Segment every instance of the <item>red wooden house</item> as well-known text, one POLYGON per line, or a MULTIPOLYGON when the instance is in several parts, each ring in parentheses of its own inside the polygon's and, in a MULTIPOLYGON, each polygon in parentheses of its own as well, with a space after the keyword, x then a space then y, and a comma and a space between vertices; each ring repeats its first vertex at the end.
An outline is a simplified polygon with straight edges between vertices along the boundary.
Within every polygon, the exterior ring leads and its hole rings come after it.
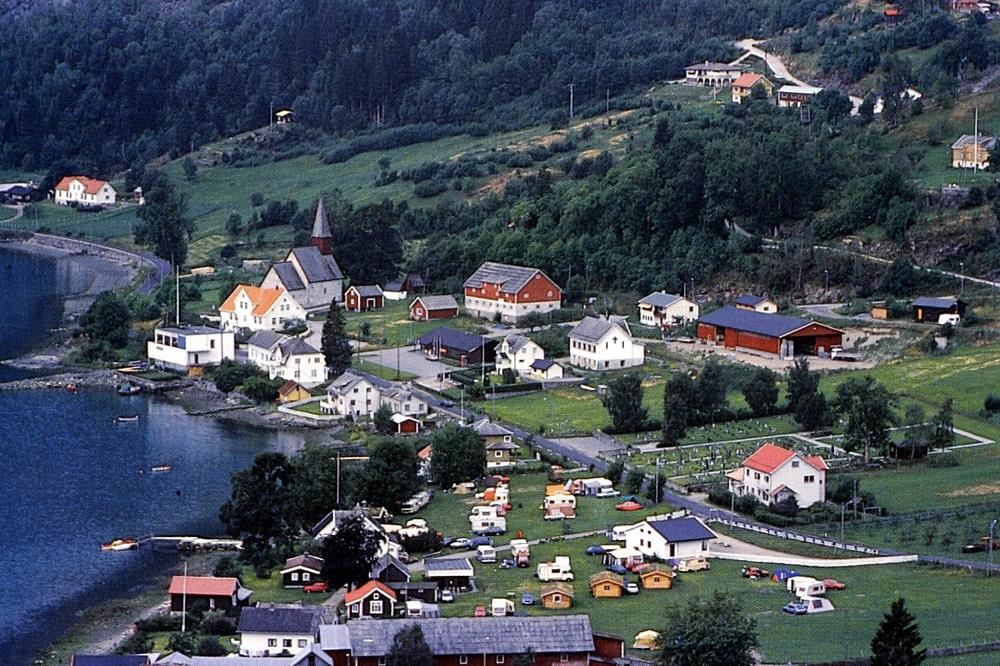
POLYGON ((459 305, 456 299, 450 295, 435 295, 433 296, 419 296, 410 304, 410 318, 417 321, 427 321, 454 317, 458 315, 459 305))
POLYGON ((376 285, 353 285, 344 292, 344 299, 345 309, 349 311, 358 312, 384 308, 384 294, 380 286, 376 285))
POLYGON ((697 328, 697 337, 707 343, 735 350, 741 349, 775 354, 782 358, 791 358, 796 355, 817 355, 828 354, 832 347, 842 345, 843 331, 817 322, 775 314, 762 313, 730 306, 726 306, 699 318, 697 328))

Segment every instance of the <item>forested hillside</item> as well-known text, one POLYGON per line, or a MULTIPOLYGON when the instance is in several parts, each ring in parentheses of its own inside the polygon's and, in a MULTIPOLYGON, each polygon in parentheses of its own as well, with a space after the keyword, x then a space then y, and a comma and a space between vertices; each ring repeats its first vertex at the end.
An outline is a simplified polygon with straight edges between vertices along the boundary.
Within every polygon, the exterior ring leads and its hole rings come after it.
POLYGON ((0 25, 0 164, 43 171, 58 160, 73 159, 78 167, 107 173, 168 152, 177 154, 214 139, 268 123, 270 108, 293 107, 300 122, 334 133, 384 124, 486 122, 493 130, 558 117, 568 100, 568 86, 573 82, 578 109, 652 81, 680 76, 688 62, 733 56, 730 38, 814 23, 838 6, 842 0, 681 0, 673 3, 656 0, 361 0, 231 0, 225 3, 208 0, 40 0, 30 3, 7 1, 0 25))

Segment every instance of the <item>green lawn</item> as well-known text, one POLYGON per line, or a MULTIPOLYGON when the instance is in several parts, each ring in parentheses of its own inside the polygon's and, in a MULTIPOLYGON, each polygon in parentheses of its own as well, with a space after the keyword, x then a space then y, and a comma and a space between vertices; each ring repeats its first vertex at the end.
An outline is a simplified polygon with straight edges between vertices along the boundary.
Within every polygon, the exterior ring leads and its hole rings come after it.
POLYGON ((512 592, 519 607, 534 615, 561 612, 589 614, 595 630, 622 635, 629 645, 638 631, 661 628, 666 607, 719 588, 734 598, 756 621, 764 659, 769 662, 833 660, 843 656, 846 617, 848 656, 863 656, 878 623, 894 597, 905 596, 908 608, 917 616, 925 646, 940 646, 995 638, 996 624, 995 599, 1000 590, 1000 577, 990 579, 960 571, 936 569, 914 565, 892 565, 810 571, 802 570, 804 574, 836 578, 847 583, 847 591, 829 593, 837 611, 820 615, 794 618, 779 611, 791 598, 778 584, 769 581, 749 582, 738 576, 741 563, 713 560, 710 572, 680 574, 671 590, 649 591, 619 599, 591 599, 587 582, 591 574, 602 569, 597 558, 584 555, 585 546, 600 540, 582 540, 542 544, 532 548, 532 566, 527 569, 498 570, 496 566, 475 563, 478 592, 460 596, 455 603, 442 605, 442 613, 451 616, 471 616, 475 606, 512 592), (576 577, 574 606, 567 611, 546 611, 537 606, 524 607, 519 604, 521 591, 539 592, 541 585, 532 575, 535 565, 558 554, 570 556, 576 577))
MULTIPOLYGON (((560 536, 564 534, 606 529, 614 525, 636 522, 647 515, 672 511, 672 507, 663 503, 654 510, 649 509, 628 513, 619 512, 613 507, 620 501, 612 498, 577 497, 577 518, 565 521, 544 521, 540 506, 544 497, 544 488, 548 482, 545 472, 510 474, 510 502, 513 508, 507 515, 507 533, 493 540, 497 543, 507 543, 520 530, 527 539, 540 539, 560 536)), ((416 516, 426 519, 430 527, 440 531, 447 536, 469 536, 468 517, 471 507, 483 503, 471 494, 465 495, 437 492, 433 500, 416 516)))
MULTIPOLYGON (((387 348, 403 346, 425 334, 441 327, 445 327, 474 332, 482 330, 485 322, 468 317, 462 316, 444 320, 430 321, 413 321, 408 318, 410 299, 399 301, 385 301, 386 306, 382 309, 359 313, 349 312, 345 313, 347 331, 352 337, 361 339, 376 347, 387 348), (365 335, 362 328, 366 322, 370 331, 365 335)), ((394 363, 394 357, 386 356, 385 361, 389 364, 394 363)))
POLYGON ((784 539, 774 536, 715 523, 710 526, 714 531, 757 546, 783 552, 792 555, 804 557, 829 559, 842 558, 854 558, 858 556, 856 552, 849 552, 819 545, 784 539))
MULTIPOLYGON (((416 378, 416 375, 404 371, 400 371, 397 376, 397 371, 388 367, 374 363, 364 358, 354 357, 351 364, 353 368, 376 376, 389 381, 408 381, 416 378)), ((392 357, 387 355, 387 359, 392 357)))
POLYGON ((301 412, 312 415, 321 415, 323 414, 320 408, 321 400, 315 400, 315 401, 302 404, 294 407, 295 411, 301 412))
POLYGON ((285 589, 282 585, 282 577, 279 572, 280 567, 274 568, 269 578, 259 578, 252 567, 244 567, 240 579, 243 585, 253 591, 252 602, 289 603, 320 604, 328 598, 329 594, 306 593, 299 589, 285 589))

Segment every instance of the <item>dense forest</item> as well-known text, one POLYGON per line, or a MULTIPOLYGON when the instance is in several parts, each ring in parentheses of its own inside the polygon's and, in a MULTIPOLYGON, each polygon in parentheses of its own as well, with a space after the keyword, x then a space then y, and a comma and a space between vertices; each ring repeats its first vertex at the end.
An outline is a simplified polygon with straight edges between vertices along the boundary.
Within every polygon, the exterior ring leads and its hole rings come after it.
POLYGON ((483 122, 496 129, 547 119, 567 104, 570 83, 579 109, 602 102, 607 91, 617 95, 651 81, 680 76, 689 62, 733 56, 729 38, 751 34, 770 34, 792 26, 812 24, 835 9, 842 0, 806 3, 799 0, 573 0, 240 0, 157 0, 40 0, 29 3, 6 1, 0 23, 0 164, 43 171, 61 158, 105 174, 166 153, 175 155, 211 140, 268 123, 271 108, 291 107, 303 123, 337 134, 382 124, 483 122))

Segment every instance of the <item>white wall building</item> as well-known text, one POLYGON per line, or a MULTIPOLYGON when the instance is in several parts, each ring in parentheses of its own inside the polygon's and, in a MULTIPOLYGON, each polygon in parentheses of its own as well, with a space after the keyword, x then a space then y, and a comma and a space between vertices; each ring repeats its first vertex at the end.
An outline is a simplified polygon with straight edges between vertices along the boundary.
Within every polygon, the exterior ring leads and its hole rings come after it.
POLYGON ((696 321, 699 316, 699 306, 695 303, 680 296, 661 291, 652 293, 641 299, 638 303, 641 324, 649 327, 669 328, 696 321))
POLYGON ((240 655, 255 657, 279 656, 284 653, 295 654, 304 649, 311 648, 317 637, 321 616, 321 609, 314 607, 299 607, 274 604, 266 604, 242 609, 238 627, 240 635, 240 655))
POLYGON ((588 370, 601 371, 639 366, 644 363, 645 348, 642 344, 635 341, 625 320, 620 318, 584 317, 569 334, 571 364, 588 370))
POLYGON ((650 517, 625 532, 625 548, 640 552, 646 558, 653 557, 663 560, 688 558, 707 555, 709 541, 718 537, 698 518, 689 516, 680 518, 650 517))
POLYGON ((157 327, 154 332, 154 340, 147 342, 147 357, 150 364, 157 367, 181 371, 186 371, 196 367, 218 365, 223 359, 235 359, 235 342, 234 333, 204 326, 175 326, 173 327, 157 327))
POLYGON ((543 272, 537 269, 485 261, 464 283, 464 309, 470 316, 492 319, 498 314, 503 321, 514 322, 532 312, 543 314, 561 308, 561 288, 543 272))
POLYGON ((499 373, 508 368, 519 375, 529 374, 534 360, 543 359, 545 355, 544 350, 536 343, 525 336, 512 334, 505 337, 496 350, 496 368, 499 373))
POLYGON ((329 255, 324 255, 316 246, 305 246, 292 249, 283 261, 272 265, 261 284, 262 288, 283 287, 301 307, 308 311, 323 311, 329 308, 331 301, 343 302, 343 275, 335 259, 329 255))
POLYGON ((752 295, 741 295, 732 302, 737 308, 770 314, 776 314, 779 310, 777 303, 772 300, 762 296, 752 295))
POLYGON ((742 68, 738 65, 732 65, 724 63, 706 61, 690 65, 685 68, 685 80, 687 84, 715 87, 720 87, 730 85, 742 74, 742 68))
POLYGON ((821 456, 803 456, 791 450, 768 443, 760 447, 744 461, 742 466, 728 473, 729 490, 738 496, 751 495, 763 504, 768 505, 793 497, 802 508, 825 501, 827 464, 821 456))
POLYGON ((320 404, 321 411, 326 414, 331 414, 355 418, 364 418, 369 417, 381 406, 381 393, 379 387, 367 378, 348 371, 332 381, 327 390, 327 396, 320 404))
POLYGON ((238 285, 219 308, 221 327, 228 330, 245 329, 252 331, 268 330, 275 331, 281 330, 289 322, 297 320, 304 322, 307 316, 304 308, 290 296, 283 287, 256 287, 248 285, 238 285))
POLYGON ((255 333, 248 341, 248 358, 249 362, 266 371, 271 379, 279 377, 297 382, 305 387, 310 388, 326 381, 326 364, 323 354, 309 344, 301 337, 284 336, 269 330, 263 330, 255 333))
POLYGON ((58 205, 69 205, 73 203, 84 205, 113 205, 116 201, 116 191, 107 181, 81 176, 64 176, 54 188, 54 199, 58 205))

